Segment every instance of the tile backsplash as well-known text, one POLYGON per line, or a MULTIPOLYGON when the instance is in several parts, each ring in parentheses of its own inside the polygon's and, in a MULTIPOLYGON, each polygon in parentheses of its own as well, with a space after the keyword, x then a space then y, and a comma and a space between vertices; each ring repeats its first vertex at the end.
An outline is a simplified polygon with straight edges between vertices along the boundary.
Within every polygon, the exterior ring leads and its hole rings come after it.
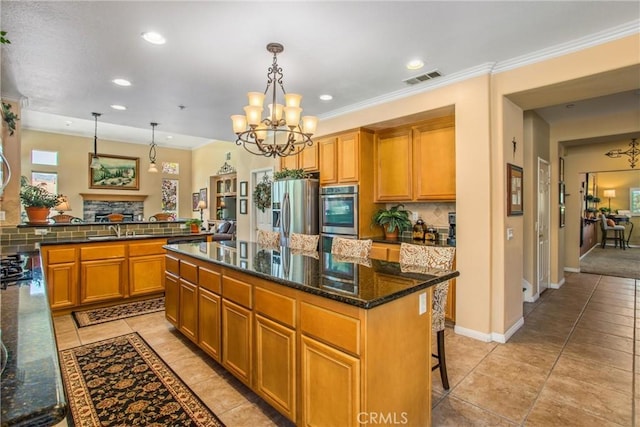
MULTIPOLYGON (((441 228, 448 229, 449 225, 448 218, 448 212, 455 212, 456 208, 455 202, 444 202, 438 203, 430 202, 428 203, 404 203, 404 208, 414 213, 417 213, 420 218, 428 225, 432 225, 440 229, 441 228)), ((387 209, 397 203, 391 203, 386 205, 387 209)), ((412 218, 412 223, 416 223, 415 222, 412 218)))

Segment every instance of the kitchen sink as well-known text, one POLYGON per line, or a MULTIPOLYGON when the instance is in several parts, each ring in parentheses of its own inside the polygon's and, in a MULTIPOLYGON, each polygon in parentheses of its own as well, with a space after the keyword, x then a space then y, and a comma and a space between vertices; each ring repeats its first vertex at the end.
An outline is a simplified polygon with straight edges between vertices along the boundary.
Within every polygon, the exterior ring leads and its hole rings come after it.
POLYGON ((123 240, 128 239, 126 240, 141 238, 151 237, 154 235, 150 234, 137 234, 135 235, 126 235, 128 236, 123 235, 119 237, 113 235, 107 236, 88 236, 87 239, 90 240, 102 241, 107 240, 123 240))

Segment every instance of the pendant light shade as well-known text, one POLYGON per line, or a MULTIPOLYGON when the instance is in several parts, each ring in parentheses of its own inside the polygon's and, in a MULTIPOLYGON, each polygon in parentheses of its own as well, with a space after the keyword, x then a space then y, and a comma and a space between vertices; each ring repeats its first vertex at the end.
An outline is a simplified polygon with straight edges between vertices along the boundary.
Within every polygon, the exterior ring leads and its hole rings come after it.
POLYGON ((150 124, 152 128, 152 139, 150 147, 149 155, 149 159, 150 163, 148 171, 150 173, 158 173, 158 169, 156 163, 156 146, 154 136, 154 132, 155 128, 158 124, 159 123, 151 122, 150 124))
POLYGON ((98 169, 100 168, 100 164, 99 159, 97 152, 97 121, 99 116, 100 118, 101 114, 102 113, 98 113, 94 112, 92 114, 94 117, 95 122, 94 139, 94 151, 92 159, 90 166, 90 168, 94 169, 98 169))

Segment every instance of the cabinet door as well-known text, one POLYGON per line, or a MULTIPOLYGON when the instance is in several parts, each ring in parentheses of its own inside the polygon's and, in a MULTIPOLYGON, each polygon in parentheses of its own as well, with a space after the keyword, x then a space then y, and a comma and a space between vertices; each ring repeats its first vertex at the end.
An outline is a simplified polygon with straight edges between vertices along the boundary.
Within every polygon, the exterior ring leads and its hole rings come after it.
POLYGON ((197 291, 197 286, 181 278, 179 281, 179 309, 178 313, 179 317, 179 330, 186 336, 193 341, 197 343, 198 302, 197 291))
POLYGON ((281 170, 285 169, 294 170, 299 168, 298 165, 298 155, 294 155, 290 156, 282 157, 280 159, 280 166, 281 170))
POLYGON ((220 332, 221 297, 201 287, 198 290, 198 343, 201 348, 219 363, 221 361, 220 352, 220 332))
POLYGON ((223 299, 222 304, 222 326, 223 334, 222 338, 223 346, 223 364, 231 373, 248 386, 251 386, 251 379, 252 371, 251 364, 252 316, 252 312, 230 301, 223 299))
POLYGON ((65 263, 49 265, 46 271, 46 278, 49 303, 52 310, 76 306, 77 302, 77 281, 76 262, 71 263, 65 263))
POLYGON ((375 140, 374 147, 375 201, 404 201, 411 200, 413 196, 412 183, 412 137, 410 127, 396 131, 379 134, 375 140))
POLYGON ((151 255, 149 256, 141 256, 129 258, 129 295, 134 296, 160 292, 164 291, 163 284, 163 279, 165 268, 165 255, 151 255))
POLYGON ((114 258, 114 259, 83 261, 81 263, 81 268, 80 303, 85 304, 123 298, 125 297, 126 269, 125 258, 114 258))
POLYGON ((306 146, 302 152, 298 156, 298 168, 300 168, 307 172, 315 172, 319 170, 319 166, 318 143, 316 142, 311 146, 306 146))
POLYGON ((320 179, 319 177, 320 184, 328 184, 337 183, 337 169, 336 160, 337 142, 336 138, 328 138, 317 141, 319 149, 320 165, 320 179))
POLYGON ((456 290, 456 281, 457 280, 453 279, 449 281, 449 287, 447 297, 447 301, 445 311, 445 319, 449 320, 455 323, 455 316, 456 294, 455 296, 456 290))
POLYGON ((436 128, 432 125, 426 125, 422 127, 417 127, 414 132, 414 153, 415 171, 414 175, 415 195, 415 200, 455 200, 456 194, 456 184, 455 137, 455 130, 454 126, 436 128))
POLYGON ((337 143, 337 148, 338 178, 338 183, 358 182, 359 178, 359 151, 360 147, 359 140, 359 134, 354 132, 338 136, 337 143))
POLYGON ((357 416, 360 411, 360 361, 349 355, 303 335, 301 339, 301 364, 302 426, 359 426, 357 416))
POLYGON ((291 420, 295 421, 296 370, 295 365, 296 360, 295 349, 295 331, 282 325, 257 314, 255 331, 256 335, 256 379, 255 390, 268 402, 291 420))
POLYGON ((179 326, 179 283, 178 278, 170 274, 165 274, 165 282, 164 286, 165 290, 165 316, 167 320, 177 327, 179 326))

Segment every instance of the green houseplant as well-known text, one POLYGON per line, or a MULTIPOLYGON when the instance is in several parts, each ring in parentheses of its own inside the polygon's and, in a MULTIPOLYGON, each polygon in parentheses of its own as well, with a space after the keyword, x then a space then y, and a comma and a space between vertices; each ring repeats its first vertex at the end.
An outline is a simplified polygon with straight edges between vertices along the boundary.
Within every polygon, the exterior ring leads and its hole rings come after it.
POLYGON ((185 221, 185 224, 190 227, 192 233, 196 233, 199 231, 203 221, 197 218, 192 218, 185 221))
POLYGON ((21 176, 20 200, 25 208, 30 224, 48 224, 48 216, 51 208, 55 207, 60 202, 60 195, 51 193, 43 186, 39 185, 31 185, 25 176, 21 176))
POLYGON ((411 229, 412 225, 411 221, 409 217, 410 211, 404 209, 404 204, 398 204, 388 209, 384 208, 381 208, 372 215, 372 226, 378 225, 383 227, 385 238, 397 238, 399 234, 403 231, 411 229))

